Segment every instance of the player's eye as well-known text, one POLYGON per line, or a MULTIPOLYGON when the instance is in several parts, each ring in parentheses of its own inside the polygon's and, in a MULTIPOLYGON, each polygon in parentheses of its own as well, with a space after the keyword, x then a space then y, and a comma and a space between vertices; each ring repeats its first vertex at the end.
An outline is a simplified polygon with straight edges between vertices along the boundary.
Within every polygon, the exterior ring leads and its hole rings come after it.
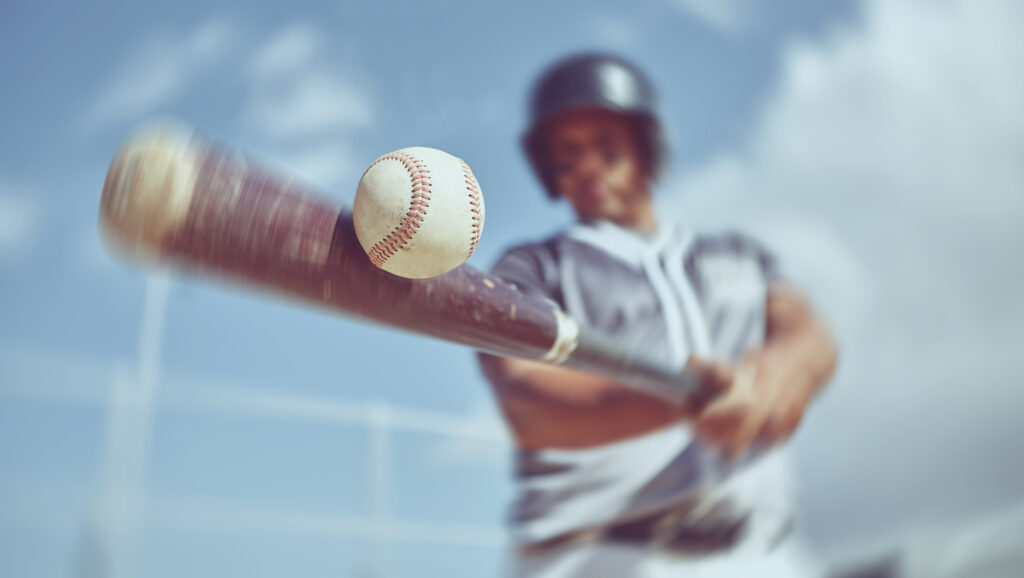
POLYGON ((608 165, 612 165, 621 161, 624 156, 624 148, 615 136, 607 132, 600 135, 596 143, 597 150, 601 157, 602 161, 608 165))
POLYGON ((557 177, 561 177, 570 174, 573 170, 573 164, 566 162, 557 163, 552 163, 551 168, 552 173, 557 177))
POLYGON ((611 145, 601 146, 600 153, 603 161, 608 165, 612 165, 616 164, 622 160, 624 156, 624 152, 620 147, 611 145))
POLYGON ((561 176, 569 174, 573 172, 578 161, 579 152, 578 147, 572 146, 563 146, 554 150, 551 159, 551 170, 557 176, 561 176))

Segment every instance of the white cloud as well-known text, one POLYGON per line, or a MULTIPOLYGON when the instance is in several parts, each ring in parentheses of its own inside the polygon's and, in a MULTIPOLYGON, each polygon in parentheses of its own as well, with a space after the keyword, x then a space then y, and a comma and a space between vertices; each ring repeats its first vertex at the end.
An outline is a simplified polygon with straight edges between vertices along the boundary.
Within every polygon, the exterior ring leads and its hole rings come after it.
POLYGON ((248 113, 254 125, 269 136, 276 138, 290 138, 365 127, 371 122, 371 107, 368 98, 352 81, 328 70, 324 67, 310 67, 281 82, 272 81, 259 87, 250 104, 248 113))
POLYGON ((40 226, 41 208, 38 202, 30 198, 23 187, 17 187, 8 184, 0 183, 0 260, 7 260, 23 254, 29 250, 34 242, 40 226))
POLYGON ((285 75, 294 70, 309 66, 322 48, 323 38, 320 31, 307 23, 294 23, 280 32, 263 45, 255 54, 250 63, 250 73, 260 78, 271 78, 276 76, 285 75))
POLYGON ((349 68, 330 60, 324 50, 325 36, 320 28, 312 23, 298 22, 286 26, 270 38, 255 52, 248 65, 249 94, 243 108, 243 118, 260 139, 272 144, 264 147, 266 156, 307 181, 327 188, 344 189, 361 171, 351 145, 354 135, 372 125, 374 113, 368 88, 349 68))
POLYGON ((159 33, 151 36, 129 51, 94 102, 87 118, 87 126, 95 126, 128 119, 133 119, 153 112, 184 92, 200 73, 209 70, 223 59, 233 43, 235 31, 227 21, 214 18, 201 23, 187 33, 181 34, 159 33))
POLYGON ((903 552, 900 575, 909 578, 972 578, 982 576, 1016 576, 1024 566, 1024 554, 1019 546, 1024 535, 1024 504, 1017 504, 1013 507, 998 511, 964 527, 924 536, 907 545, 903 552))
POLYGON ((732 34, 742 31, 749 23, 753 7, 748 0, 671 0, 675 5, 710 27, 727 34, 732 34))
POLYGON ((873 2, 865 2, 861 29, 833 31, 822 43, 793 43, 783 54, 779 87, 768 101, 747 145, 682 178, 669 202, 698 222, 737 225, 754 231, 781 252, 835 326, 844 348, 839 378, 808 420, 809 435, 799 440, 808 478, 811 528, 823 544, 860 539, 884 527, 904 529, 974 516, 981 510, 1024 498, 1024 489, 1003 479, 1024 477, 1024 465, 1005 461, 1017 451, 1010 440, 1024 435, 1014 408, 1024 405, 1019 344, 1024 338, 1024 305, 1021 301, 1024 205, 1024 88, 1018 72, 1024 68, 1024 6, 1009 0, 873 2))
POLYGON ((364 167, 357 166, 351 149, 343 139, 330 139, 307 146, 296 146, 283 151, 267 153, 267 158, 272 162, 280 165, 281 169, 297 176, 305 181, 318 186, 334 190, 339 196, 348 195, 346 203, 351 204, 355 190, 354 179, 358 179, 364 167), (346 182, 352 185, 347 190, 343 187, 346 182))

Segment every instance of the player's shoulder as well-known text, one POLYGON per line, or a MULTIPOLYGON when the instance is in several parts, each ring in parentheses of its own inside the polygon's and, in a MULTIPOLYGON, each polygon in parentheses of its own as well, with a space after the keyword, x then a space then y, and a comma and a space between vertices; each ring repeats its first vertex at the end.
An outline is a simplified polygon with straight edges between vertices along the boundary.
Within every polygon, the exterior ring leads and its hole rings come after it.
POLYGON ((521 281, 531 280, 534 284, 539 283, 548 285, 556 275, 558 259, 558 234, 546 237, 534 240, 521 241, 510 246, 499 256, 491 272, 508 280, 516 280, 521 281))
POLYGON ((532 240, 521 241, 508 246, 499 258, 499 262, 509 259, 523 259, 540 260, 553 259, 557 252, 557 246, 562 235, 560 233, 546 237, 532 240))
POLYGON ((490 273, 528 293, 539 293, 549 297, 557 290, 558 280, 558 269, 557 252, 550 239, 518 243, 508 248, 497 260, 490 273))
POLYGON ((766 278, 774 280, 780 277, 780 266, 776 253, 754 235, 734 229, 725 229, 710 231, 702 231, 693 235, 688 254, 688 262, 694 265, 702 263, 723 264, 731 264, 731 266, 743 266, 747 264, 760 270, 766 278))
POLYGON ((691 253, 698 255, 702 254, 713 255, 758 256, 771 253, 766 244, 751 234, 733 229, 724 229, 722 230, 700 231, 694 233, 693 237, 691 253))

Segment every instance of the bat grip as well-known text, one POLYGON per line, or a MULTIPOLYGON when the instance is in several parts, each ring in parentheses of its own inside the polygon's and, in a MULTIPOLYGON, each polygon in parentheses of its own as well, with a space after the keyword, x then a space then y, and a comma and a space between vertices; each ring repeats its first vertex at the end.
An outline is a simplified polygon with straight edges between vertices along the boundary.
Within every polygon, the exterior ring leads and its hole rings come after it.
POLYGON ((688 402, 702 406, 712 400, 714 395, 698 376, 669 365, 658 359, 645 355, 643 351, 630 351, 601 335, 580 327, 576 347, 563 365, 598 373, 620 380, 623 384, 677 404, 688 402))

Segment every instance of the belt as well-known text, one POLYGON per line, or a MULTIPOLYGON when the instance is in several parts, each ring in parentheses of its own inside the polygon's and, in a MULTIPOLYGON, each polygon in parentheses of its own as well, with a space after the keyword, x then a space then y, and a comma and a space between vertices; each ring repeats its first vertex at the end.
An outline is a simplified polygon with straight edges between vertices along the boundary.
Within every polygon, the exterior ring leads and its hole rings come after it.
POLYGON ((729 549, 739 542, 743 537, 750 517, 749 513, 738 514, 729 501, 715 503, 688 503, 631 520, 616 522, 606 526, 589 528, 560 535, 550 539, 521 546, 521 552, 528 555, 544 553, 556 548, 593 543, 626 544, 647 547, 666 553, 680 555, 705 555, 729 549))

